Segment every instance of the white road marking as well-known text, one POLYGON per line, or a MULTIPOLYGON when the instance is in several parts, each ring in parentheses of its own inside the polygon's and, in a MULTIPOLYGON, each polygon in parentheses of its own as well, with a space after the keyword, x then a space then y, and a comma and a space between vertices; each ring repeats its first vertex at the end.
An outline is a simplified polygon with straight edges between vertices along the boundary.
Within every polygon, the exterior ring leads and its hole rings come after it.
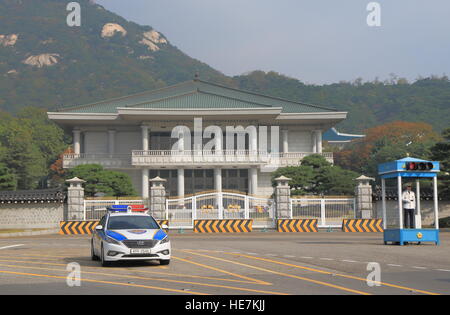
POLYGON ((388 264, 387 263, 388 266, 397 267, 404 267, 402 265, 388 264))
POLYGON ((327 258, 320 258, 320 260, 332 261, 335 259, 327 258))
POLYGON ((265 254, 268 256, 276 256, 278 255, 272 254, 265 254))
POLYGON ((313 259, 313 257, 301 257, 299 258, 308 259, 313 259))
POLYGON ((351 260, 340 260, 343 262, 353 263, 357 263, 357 261, 351 260))
POLYGON ((257 255, 257 253, 249 253, 251 252, 245 254, 252 255, 257 255))
POLYGON ((442 269, 434 269, 437 271, 450 272, 450 270, 442 269))
POLYGON ((10 248, 21 246, 25 245, 23 244, 15 244, 17 245, 13 245, 2 247, 0 247, 0 250, 10 248))
POLYGON ((289 255, 285 255, 282 257, 291 258, 295 258, 295 256, 289 255))
POLYGON ((428 268, 423 267, 415 266, 411 267, 415 269, 419 269, 424 270, 428 268))

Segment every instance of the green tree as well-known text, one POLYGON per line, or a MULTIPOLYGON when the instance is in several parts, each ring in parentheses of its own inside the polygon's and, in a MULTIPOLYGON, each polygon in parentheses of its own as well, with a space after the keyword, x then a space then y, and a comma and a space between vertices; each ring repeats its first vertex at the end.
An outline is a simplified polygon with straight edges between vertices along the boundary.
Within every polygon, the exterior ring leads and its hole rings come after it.
POLYGON ((439 142, 431 148, 431 159, 435 160, 440 162, 441 171, 438 177, 439 181, 439 188, 440 196, 447 198, 450 198, 450 128, 446 128, 442 133, 443 138, 445 139, 443 142, 439 142))
POLYGON ((20 123, 20 121, 11 116, 2 122, 2 127, 0 130, 0 141, 5 149, 6 147, 2 162, 17 175, 18 185, 18 189, 29 189, 36 188, 39 179, 47 174, 47 169, 45 160, 41 154, 38 147, 34 143, 31 130, 24 125, 20 123))
POLYGON ((35 108, 26 107, 15 117, 4 112, 0 112, 0 162, 3 162, 7 168, 15 173, 17 180, 17 188, 22 189, 30 189, 37 188, 40 180, 48 177, 50 170, 50 165, 57 159, 59 154, 67 147, 68 137, 64 136, 64 131, 54 123, 49 120, 44 110, 35 108))
POLYGON ((0 191, 7 190, 15 190, 17 186, 17 180, 16 175, 5 165, 6 164, 0 163, 0 191))
POLYGON ((272 174, 273 183, 275 184, 274 179, 282 175, 291 178, 290 186, 294 188, 292 192, 293 195, 315 194, 326 195, 336 194, 334 195, 353 195, 355 184, 354 179, 359 175, 352 171, 342 169, 341 167, 332 165, 323 156, 316 154, 305 157, 302 161, 300 166, 294 167, 289 167, 281 168, 272 174))
POLYGON ((105 170, 101 165, 95 164, 87 164, 85 165, 80 165, 70 170, 67 175, 67 179, 74 177, 80 178, 86 181, 84 186, 86 196, 93 197, 98 193, 102 193, 108 196, 120 197, 123 196, 132 196, 136 194, 132 185, 131 179, 127 174, 115 171, 105 170))
POLYGON ((25 107, 18 113, 17 117, 22 125, 26 126, 31 132, 33 143, 37 146, 48 166, 57 160, 59 154, 65 150, 70 140, 68 136, 65 135, 63 129, 58 126, 52 121, 48 119, 46 111, 35 107, 25 107))

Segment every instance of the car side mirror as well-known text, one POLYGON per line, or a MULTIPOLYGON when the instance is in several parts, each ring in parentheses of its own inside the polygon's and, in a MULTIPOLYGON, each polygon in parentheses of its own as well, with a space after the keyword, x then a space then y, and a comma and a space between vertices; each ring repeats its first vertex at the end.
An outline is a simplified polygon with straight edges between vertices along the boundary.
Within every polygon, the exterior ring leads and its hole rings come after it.
POLYGON ((164 224, 160 226, 162 227, 161 228, 165 230, 168 230, 169 229, 168 225, 164 224))
POLYGON ((98 225, 94 228, 97 230, 103 230, 103 226, 102 225, 98 225))

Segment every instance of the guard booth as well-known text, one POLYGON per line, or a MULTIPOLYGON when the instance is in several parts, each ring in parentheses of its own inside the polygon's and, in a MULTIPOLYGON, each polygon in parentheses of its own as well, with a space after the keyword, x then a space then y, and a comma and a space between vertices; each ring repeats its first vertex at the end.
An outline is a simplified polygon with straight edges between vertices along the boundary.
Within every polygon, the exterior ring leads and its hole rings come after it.
POLYGON ((429 161, 408 157, 398 160, 378 165, 378 175, 381 176, 382 192, 382 203, 384 234, 384 244, 392 243, 402 245, 406 242, 414 242, 418 243, 427 242, 433 242, 439 246, 439 228, 438 205, 437 176, 439 169, 439 162, 433 161, 429 161), (433 183, 434 211, 435 221, 434 229, 421 229, 420 198, 420 184, 419 179, 431 179, 433 183), (402 194, 403 191, 402 182, 403 177, 409 180, 415 180, 416 184, 416 201, 415 224, 414 229, 404 229, 403 207, 402 194), (386 179, 396 179, 398 190, 398 216, 396 216, 395 209, 386 209, 386 179))

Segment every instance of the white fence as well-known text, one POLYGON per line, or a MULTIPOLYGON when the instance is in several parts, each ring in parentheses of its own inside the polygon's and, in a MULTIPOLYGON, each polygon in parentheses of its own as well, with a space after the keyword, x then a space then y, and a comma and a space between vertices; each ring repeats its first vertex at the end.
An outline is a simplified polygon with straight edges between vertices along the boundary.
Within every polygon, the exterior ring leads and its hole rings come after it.
MULTIPOLYGON (((165 217, 154 219, 169 219, 169 227, 173 229, 182 228, 189 229, 193 228, 193 222, 197 219, 253 219, 253 228, 274 228, 276 224, 275 205, 273 199, 249 196, 242 194, 223 192, 215 192, 177 199, 167 199, 165 217)), ((333 199, 325 198, 316 199, 308 198, 291 198, 291 219, 318 219, 318 228, 341 228, 343 219, 356 219, 355 198, 337 198, 333 199)), ((114 205, 129 205, 148 204, 148 200, 84 200, 84 207, 83 220, 99 220, 106 212, 108 207, 114 205)))
POLYGON ((356 218, 355 205, 355 198, 329 199, 325 198, 317 199, 311 199, 307 198, 303 199, 291 198, 291 218, 296 219, 318 219, 318 228, 326 228, 331 227, 338 228, 342 227, 342 223, 343 219, 352 219, 356 218))
POLYGON ((253 219, 253 227, 260 228, 271 228, 275 226, 275 212, 273 199, 261 198, 239 194, 223 192, 216 192, 214 193, 208 193, 180 199, 169 199, 166 201, 167 217, 170 223, 170 228, 193 228, 193 221, 199 219, 253 219))

